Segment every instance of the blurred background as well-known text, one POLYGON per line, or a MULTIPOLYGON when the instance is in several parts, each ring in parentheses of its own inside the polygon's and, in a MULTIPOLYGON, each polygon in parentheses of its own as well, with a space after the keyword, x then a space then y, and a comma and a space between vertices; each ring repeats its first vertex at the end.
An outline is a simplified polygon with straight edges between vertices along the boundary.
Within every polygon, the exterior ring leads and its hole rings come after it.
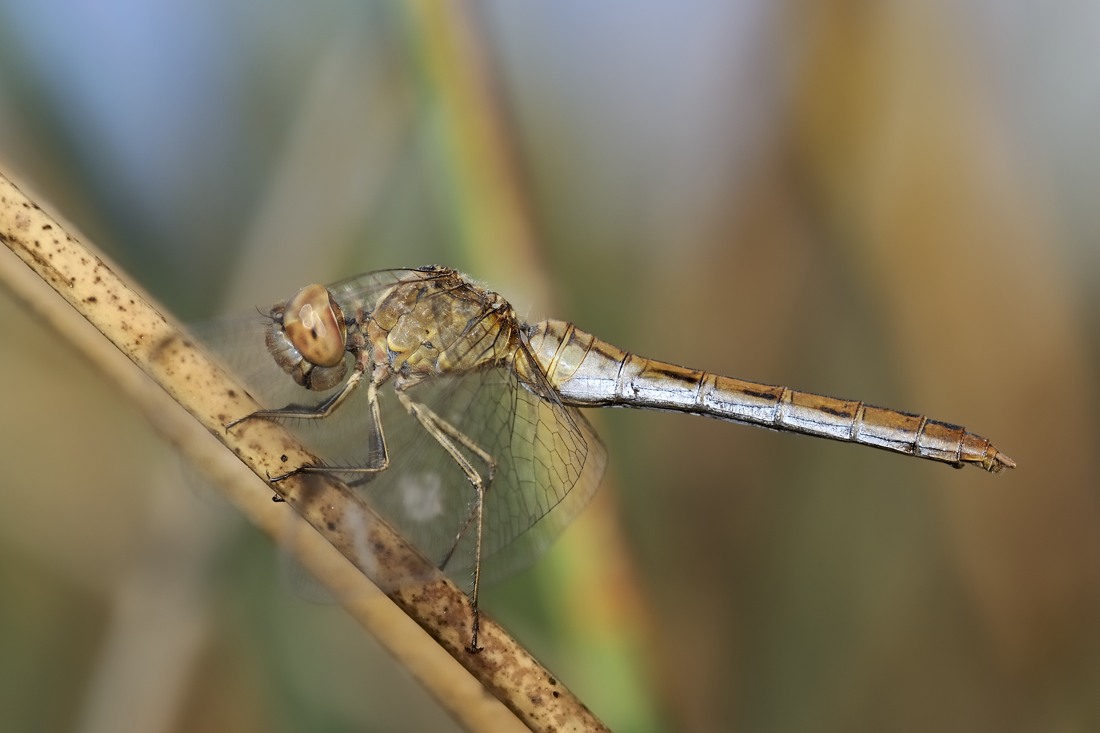
MULTIPOLYGON (((0 161, 184 320, 270 305, 303 284, 385 267, 438 263, 460 268, 506 295, 524 318, 564 317, 628 350, 711 371, 925 413, 989 436, 1020 468, 996 477, 860 448, 683 416, 626 411, 590 413, 610 451, 609 475, 592 507, 536 566, 485 591, 482 604, 616 731, 1095 730, 1100 724, 1100 429, 1097 381, 1100 352, 1100 145, 1100 4, 1069 0, 1046 3, 932 0, 701 3, 313 2, 0 2, 0 161)), ((9 391, 0 424, 0 719, 7 730, 148 731, 451 730, 456 724, 337 607, 308 603, 286 588, 276 546, 203 491, 186 490, 180 460, 106 379, 0 291, 1 379, 9 391)))

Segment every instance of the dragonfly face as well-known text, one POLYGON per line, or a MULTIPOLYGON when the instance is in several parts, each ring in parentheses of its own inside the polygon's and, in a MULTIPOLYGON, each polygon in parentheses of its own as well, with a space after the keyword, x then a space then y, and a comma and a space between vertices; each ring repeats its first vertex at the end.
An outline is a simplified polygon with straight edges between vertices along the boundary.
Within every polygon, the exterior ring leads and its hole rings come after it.
POLYGON ((335 386, 344 378, 347 368, 344 359, 347 346, 347 328, 343 311, 324 286, 314 284, 302 289, 284 304, 275 306, 271 313, 272 320, 266 331, 266 346, 277 364, 299 384, 309 389, 323 391, 335 386))

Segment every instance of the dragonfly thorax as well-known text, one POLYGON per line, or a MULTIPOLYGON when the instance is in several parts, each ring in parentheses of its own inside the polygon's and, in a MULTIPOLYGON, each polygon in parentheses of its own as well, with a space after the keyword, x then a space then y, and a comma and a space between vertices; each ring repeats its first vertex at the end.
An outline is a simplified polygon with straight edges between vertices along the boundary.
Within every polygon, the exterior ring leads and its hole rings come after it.
POLYGON ((498 294, 471 286, 460 274, 454 272, 396 285, 382 297, 370 316, 367 326, 367 339, 372 346, 375 364, 386 363, 393 373, 407 376, 466 372, 499 363, 509 358, 518 346, 516 318, 509 304, 498 294))

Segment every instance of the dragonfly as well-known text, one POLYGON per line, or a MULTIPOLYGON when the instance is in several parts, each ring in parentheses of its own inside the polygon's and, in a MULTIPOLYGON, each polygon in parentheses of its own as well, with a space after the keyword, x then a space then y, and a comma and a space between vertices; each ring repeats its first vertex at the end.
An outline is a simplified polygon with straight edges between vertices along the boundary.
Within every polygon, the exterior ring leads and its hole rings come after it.
POLYGON ((374 271, 328 286, 311 284, 269 310, 263 337, 266 352, 298 397, 285 406, 257 411, 226 424, 228 429, 254 419, 289 421, 324 462, 300 466, 271 480, 312 472, 344 474, 379 512, 452 577, 465 577, 471 610, 470 652, 478 652, 478 598, 483 572, 507 573, 537 557, 582 510, 600 483, 606 464, 606 448, 579 408, 612 406, 674 411, 863 445, 960 467, 974 465, 994 474, 1017 464, 985 438, 953 424, 887 408, 718 375, 637 356, 561 320, 524 323, 504 297, 446 266, 374 271))

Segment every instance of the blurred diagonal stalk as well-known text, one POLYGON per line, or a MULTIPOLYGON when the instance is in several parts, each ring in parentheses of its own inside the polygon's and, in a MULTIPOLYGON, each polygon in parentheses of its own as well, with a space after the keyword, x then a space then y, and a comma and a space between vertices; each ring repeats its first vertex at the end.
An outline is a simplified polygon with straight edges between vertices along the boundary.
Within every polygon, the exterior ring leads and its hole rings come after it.
MULTIPOLYGON (((416 0, 401 6, 405 11, 431 129, 436 130, 441 182, 459 241, 471 270, 504 291, 522 292, 522 300, 512 302, 520 308, 552 309, 555 304, 543 257, 544 250, 532 217, 532 205, 511 123, 501 68, 493 54, 493 39, 484 21, 490 14, 478 3, 444 0, 416 0)), ((599 687, 609 710, 617 707, 622 721, 653 721, 661 704, 652 683, 653 660, 643 656, 659 634, 630 561, 632 557, 616 519, 612 478, 605 477, 603 487, 583 517, 571 526, 569 542, 557 548, 558 574, 568 576, 568 593, 545 582, 539 603, 556 624, 559 647, 566 644, 607 669, 616 669, 615 695, 606 684, 599 687)))
MULTIPOLYGON (((164 435, 220 485, 226 496, 266 533, 275 536, 284 529, 283 512, 227 452, 226 446, 258 476, 278 474, 286 463, 297 466, 313 458, 277 424, 256 420, 229 434, 220 427, 232 417, 248 414, 259 407, 141 293, 0 173, 0 240, 148 376, 144 377, 119 360, 112 347, 82 326, 73 341, 135 401, 164 435), (193 421, 169 404, 172 399, 191 414, 193 421)), ((325 476, 310 476, 308 481, 289 479, 273 487, 326 539, 297 546, 302 563, 332 590, 350 612, 411 670, 454 716, 471 729, 496 730, 507 723, 482 692, 452 665, 442 667, 436 646, 392 630, 393 615, 386 612, 376 589, 371 596, 364 578, 348 562, 333 561, 332 546, 388 591, 387 595, 454 658, 532 729, 594 730, 603 729, 598 720, 490 619, 482 618, 482 654, 465 652, 469 631, 468 603, 464 594, 360 502, 346 486, 325 476), (364 535, 376 552, 367 559, 360 552, 364 535), (408 577, 425 578, 424 582, 406 583, 408 577)), ((27 272, 4 266, 0 275, 8 287, 68 339, 73 323, 53 301, 20 280, 27 272)))
POLYGON ((470 3, 420 0, 404 5, 411 18, 413 50, 417 55, 425 96, 431 100, 430 114, 434 115, 433 126, 439 132, 446 191, 463 249, 471 261, 471 269, 494 283, 522 282, 532 303, 547 304, 549 297, 525 195, 501 103, 486 57, 486 47, 478 37, 474 14, 470 3))

